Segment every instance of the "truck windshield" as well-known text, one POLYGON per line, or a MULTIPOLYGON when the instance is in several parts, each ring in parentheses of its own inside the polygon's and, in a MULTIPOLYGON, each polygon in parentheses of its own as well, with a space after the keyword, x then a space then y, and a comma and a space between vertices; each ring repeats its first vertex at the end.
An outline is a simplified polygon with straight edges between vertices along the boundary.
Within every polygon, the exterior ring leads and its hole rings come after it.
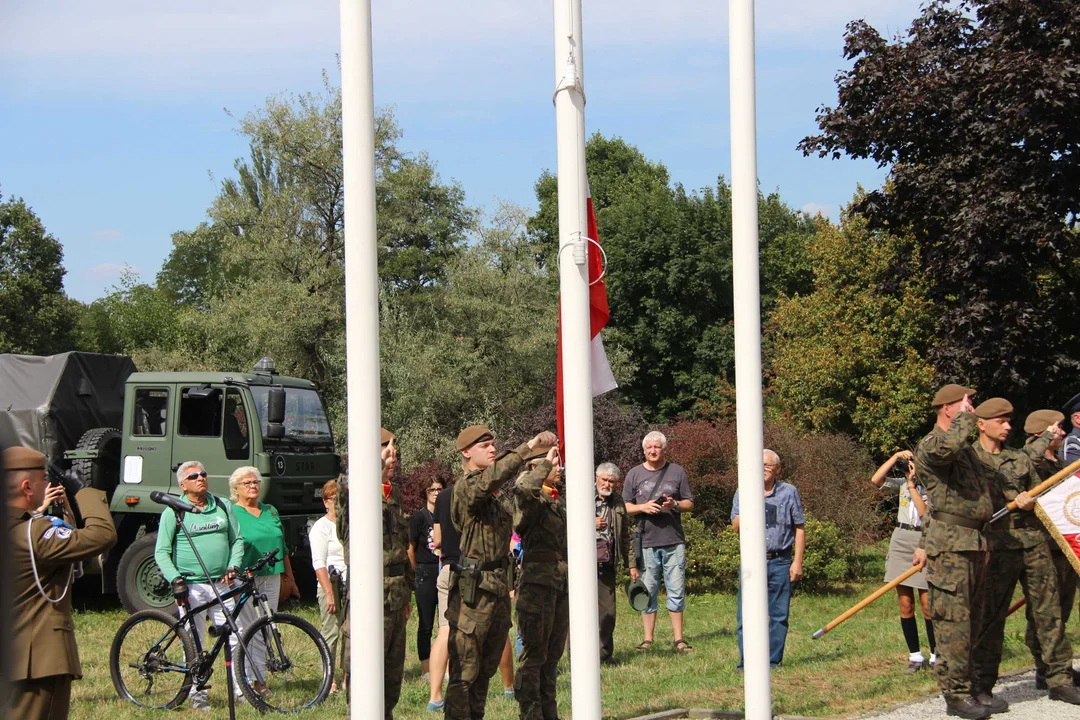
MULTIPOLYGON (((322 399, 315 390, 296 388, 285 388, 286 397, 285 408, 285 436, 282 442, 324 447, 331 450, 333 445, 332 436, 322 399)), ((266 438, 267 420, 268 387, 263 386, 249 386, 251 391, 259 418, 262 435, 266 438)))

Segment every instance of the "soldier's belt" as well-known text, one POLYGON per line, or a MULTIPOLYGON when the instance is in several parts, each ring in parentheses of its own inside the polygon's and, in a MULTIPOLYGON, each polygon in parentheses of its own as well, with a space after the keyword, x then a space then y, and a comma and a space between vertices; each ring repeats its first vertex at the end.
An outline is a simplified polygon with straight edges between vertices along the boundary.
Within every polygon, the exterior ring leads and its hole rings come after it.
POLYGON ((933 519, 942 522, 981 531, 985 524, 985 522, 945 512, 935 511, 931 514, 933 519))
POLYGON ((385 577, 400 577, 405 575, 406 564, 402 563, 398 563, 396 564, 392 564, 385 566, 385 577))
POLYGON ((538 562, 558 562, 564 559, 559 552, 549 551, 551 552, 537 552, 529 553, 527 552, 523 555, 522 564, 528 564, 538 562))
POLYGON ((1042 527, 1036 518, 1029 513, 1013 513, 1008 516, 1009 526, 1012 529, 1023 529, 1027 528, 1034 529, 1039 529, 1042 527))
MULTIPOLYGON (((513 563, 510 556, 504 556, 494 560, 479 563, 475 568, 481 571, 492 571, 511 567, 513 563)), ((459 563, 453 563, 451 566, 452 570, 460 573, 467 568, 459 563)))

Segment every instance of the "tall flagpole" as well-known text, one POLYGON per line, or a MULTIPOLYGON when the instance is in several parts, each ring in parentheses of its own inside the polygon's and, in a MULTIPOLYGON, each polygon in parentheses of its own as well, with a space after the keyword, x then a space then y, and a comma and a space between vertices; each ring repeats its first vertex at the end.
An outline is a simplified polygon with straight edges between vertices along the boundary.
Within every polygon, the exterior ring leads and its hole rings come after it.
POLYGON ((760 295, 759 280, 758 192, 756 146, 755 37, 754 0, 729 0, 730 96, 732 171, 733 256, 737 434, 739 475, 741 584, 743 632, 745 715, 747 720, 770 720, 772 716, 769 659, 768 609, 764 505, 760 295))
POLYGON ((382 618, 382 564, 381 463, 379 453, 381 433, 377 251, 376 240, 375 142, 370 0, 340 0, 341 31, 342 111, 345 248, 347 410, 350 483, 349 512, 350 546, 349 588, 351 649, 350 706, 352 718, 380 718, 384 717, 382 622, 377 622, 378 640, 371 641, 371 618, 382 618))
POLYGON ((595 485, 593 477, 593 434, 587 229, 585 143, 581 0, 554 0, 555 106, 556 112, 560 290, 563 382, 567 515, 567 529, 572 681, 572 714, 575 720, 600 720, 599 628, 595 552, 595 485))

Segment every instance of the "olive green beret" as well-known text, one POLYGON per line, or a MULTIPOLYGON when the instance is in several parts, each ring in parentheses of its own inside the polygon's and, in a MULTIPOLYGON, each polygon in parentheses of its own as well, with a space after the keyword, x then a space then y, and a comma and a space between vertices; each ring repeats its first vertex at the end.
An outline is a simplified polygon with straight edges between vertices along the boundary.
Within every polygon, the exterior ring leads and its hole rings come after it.
POLYGON ((1032 412, 1027 416, 1024 427, 1024 431, 1029 434, 1038 435, 1042 433, 1050 426, 1064 420, 1064 415, 1059 411, 1047 409, 1043 409, 1032 412))
POLYGON ((948 384, 938 390, 933 399, 932 406, 936 407, 961 401, 965 395, 973 396, 976 391, 958 384, 948 384))
POLYGON ((396 435, 385 428, 381 428, 381 446, 385 446, 393 440, 396 439, 396 435))
POLYGON ((1013 406, 1008 400, 999 397, 988 399, 975 408, 974 412, 976 416, 982 419, 991 419, 1006 416, 1011 416, 1013 412, 1013 406))
POLYGON ((46 463, 46 456, 40 452, 29 448, 21 447, 12 447, 4 450, 2 454, 4 469, 8 471, 23 470, 32 470, 45 469, 46 463))
POLYGON ((552 446, 542 445, 538 445, 537 447, 527 453, 523 460, 530 461, 544 459, 552 446))
POLYGON ((466 428, 460 433, 457 439, 457 451, 463 451, 480 441, 493 439, 494 437, 490 430, 485 425, 474 425, 466 428))

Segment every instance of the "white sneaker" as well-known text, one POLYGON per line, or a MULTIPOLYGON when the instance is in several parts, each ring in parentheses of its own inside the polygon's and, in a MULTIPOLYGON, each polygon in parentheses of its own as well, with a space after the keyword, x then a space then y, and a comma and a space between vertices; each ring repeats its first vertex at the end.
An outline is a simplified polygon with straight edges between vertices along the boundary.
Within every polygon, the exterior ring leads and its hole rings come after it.
POLYGON ((429 672, 427 673, 423 673, 420 679, 421 683, 429 682, 430 680, 430 674, 429 672))
POLYGON ((208 691, 204 690, 202 691, 193 691, 189 694, 192 709, 206 712, 210 712, 211 708, 208 699, 208 691))

